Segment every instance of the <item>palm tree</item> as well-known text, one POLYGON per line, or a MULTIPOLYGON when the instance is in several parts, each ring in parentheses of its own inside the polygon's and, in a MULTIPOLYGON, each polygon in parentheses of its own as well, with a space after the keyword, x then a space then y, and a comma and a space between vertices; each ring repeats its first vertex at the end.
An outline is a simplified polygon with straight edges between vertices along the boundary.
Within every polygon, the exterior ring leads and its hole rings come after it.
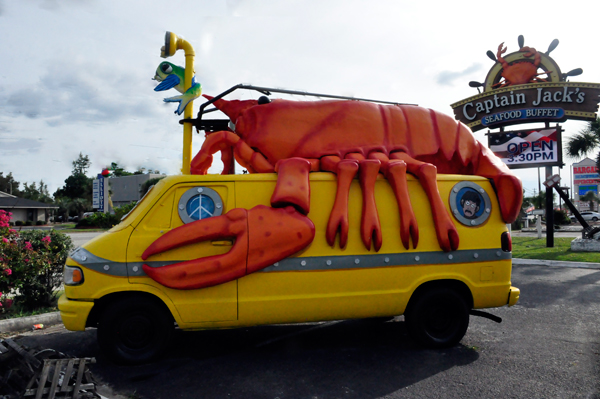
POLYGON ((580 201, 585 201, 589 202, 589 210, 592 211, 594 210, 594 202, 598 201, 599 199, 597 195, 592 191, 587 191, 586 194, 580 197, 580 201))
MULTIPOLYGON (((570 138, 567 143, 567 153, 570 158, 577 158, 586 156, 596 150, 600 149, 600 117, 595 120, 588 123, 588 126, 575 135, 570 138)), ((596 157, 596 164, 600 169, 600 152, 596 157)))

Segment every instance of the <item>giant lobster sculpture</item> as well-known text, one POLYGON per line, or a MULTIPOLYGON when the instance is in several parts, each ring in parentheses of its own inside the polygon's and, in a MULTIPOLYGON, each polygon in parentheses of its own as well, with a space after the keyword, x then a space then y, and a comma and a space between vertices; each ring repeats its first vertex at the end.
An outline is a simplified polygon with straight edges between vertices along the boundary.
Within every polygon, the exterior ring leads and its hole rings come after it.
POLYGON ((386 105, 357 101, 288 101, 227 100, 219 99, 213 104, 231 119, 230 129, 208 133, 201 149, 191 163, 192 174, 206 174, 216 152, 221 152, 225 167, 223 174, 231 173, 227 166, 233 158, 251 173, 278 172, 278 181, 271 199, 272 208, 259 206, 249 210, 233 209, 223 216, 194 222, 171 231, 154 242, 143 255, 144 259, 161 252, 195 242, 224 237, 239 237, 230 253, 154 268, 144 265, 144 270, 150 277, 166 286, 181 289, 201 288, 230 281, 270 265, 308 246, 314 238, 314 226, 308 217, 310 200, 309 172, 325 171, 337 174, 337 193, 326 231, 327 242, 334 247, 338 233, 340 247, 345 247, 348 236, 348 198, 351 181, 358 175, 363 195, 361 237, 366 248, 380 251, 382 236, 374 195, 375 180, 380 173, 388 180, 395 194, 400 211, 400 237, 405 248, 418 246, 419 230, 408 194, 406 177, 408 172, 418 178, 429 200, 440 248, 445 252, 459 249, 458 232, 437 188, 436 173, 476 175, 491 179, 497 192, 501 214, 504 221, 511 224, 517 217, 522 203, 522 186, 520 180, 489 150, 478 142, 467 127, 448 116, 429 109, 408 105, 386 105))

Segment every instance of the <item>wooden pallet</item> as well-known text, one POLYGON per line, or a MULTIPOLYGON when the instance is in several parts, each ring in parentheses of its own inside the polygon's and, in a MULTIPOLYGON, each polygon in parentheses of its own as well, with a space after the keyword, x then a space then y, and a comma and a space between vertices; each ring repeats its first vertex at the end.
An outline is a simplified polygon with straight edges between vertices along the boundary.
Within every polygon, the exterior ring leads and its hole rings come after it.
POLYGON ((95 362, 95 358, 68 358, 63 354, 51 350, 41 351, 36 354, 32 351, 25 349, 10 339, 0 341, 0 360, 6 359, 10 361, 10 368, 4 377, 0 376, 0 382, 10 384, 14 387, 13 391, 20 387, 23 397, 35 397, 35 399, 76 398, 99 398, 95 393, 95 385, 87 365, 95 362), (50 354, 53 358, 45 358, 50 354))

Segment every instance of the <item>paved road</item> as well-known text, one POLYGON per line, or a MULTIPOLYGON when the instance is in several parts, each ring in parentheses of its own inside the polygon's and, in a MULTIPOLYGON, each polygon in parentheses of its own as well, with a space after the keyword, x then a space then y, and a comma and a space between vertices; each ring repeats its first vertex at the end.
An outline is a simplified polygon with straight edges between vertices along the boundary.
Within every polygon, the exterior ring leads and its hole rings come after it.
POLYGON ((157 363, 134 367, 114 366, 100 353, 95 341, 95 330, 27 336, 20 340, 27 345, 53 348, 77 356, 95 356, 99 362, 91 367, 94 375, 123 395, 137 394, 144 398, 291 398, 522 398, 600 398, 600 270, 520 265, 514 267, 513 284, 521 289, 521 300, 517 306, 495 309, 493 313, 504 318, 503 323, 497 324, 486 319, 472 317, 469 330, 460 345, 446 350, 423 350, 408 339, 402 316, 389 321, 359 320, 291 326, 271 326, 222 331, 178 332, 169 357, 157 363))

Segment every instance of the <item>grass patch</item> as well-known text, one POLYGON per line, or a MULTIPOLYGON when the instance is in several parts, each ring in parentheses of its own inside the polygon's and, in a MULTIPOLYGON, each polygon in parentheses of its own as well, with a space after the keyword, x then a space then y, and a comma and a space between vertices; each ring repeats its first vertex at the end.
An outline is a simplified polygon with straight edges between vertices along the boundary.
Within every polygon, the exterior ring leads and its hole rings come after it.
POLYGON ((572 252, 570 244, 574 238, 568 237, 554 237, 554 247, 550 248, 546 247, 546 238, 539 239, 530 237, 512 237, 512 254, 513 258, 550 260, 600 263, 600 253, 592 252, 572 252))

